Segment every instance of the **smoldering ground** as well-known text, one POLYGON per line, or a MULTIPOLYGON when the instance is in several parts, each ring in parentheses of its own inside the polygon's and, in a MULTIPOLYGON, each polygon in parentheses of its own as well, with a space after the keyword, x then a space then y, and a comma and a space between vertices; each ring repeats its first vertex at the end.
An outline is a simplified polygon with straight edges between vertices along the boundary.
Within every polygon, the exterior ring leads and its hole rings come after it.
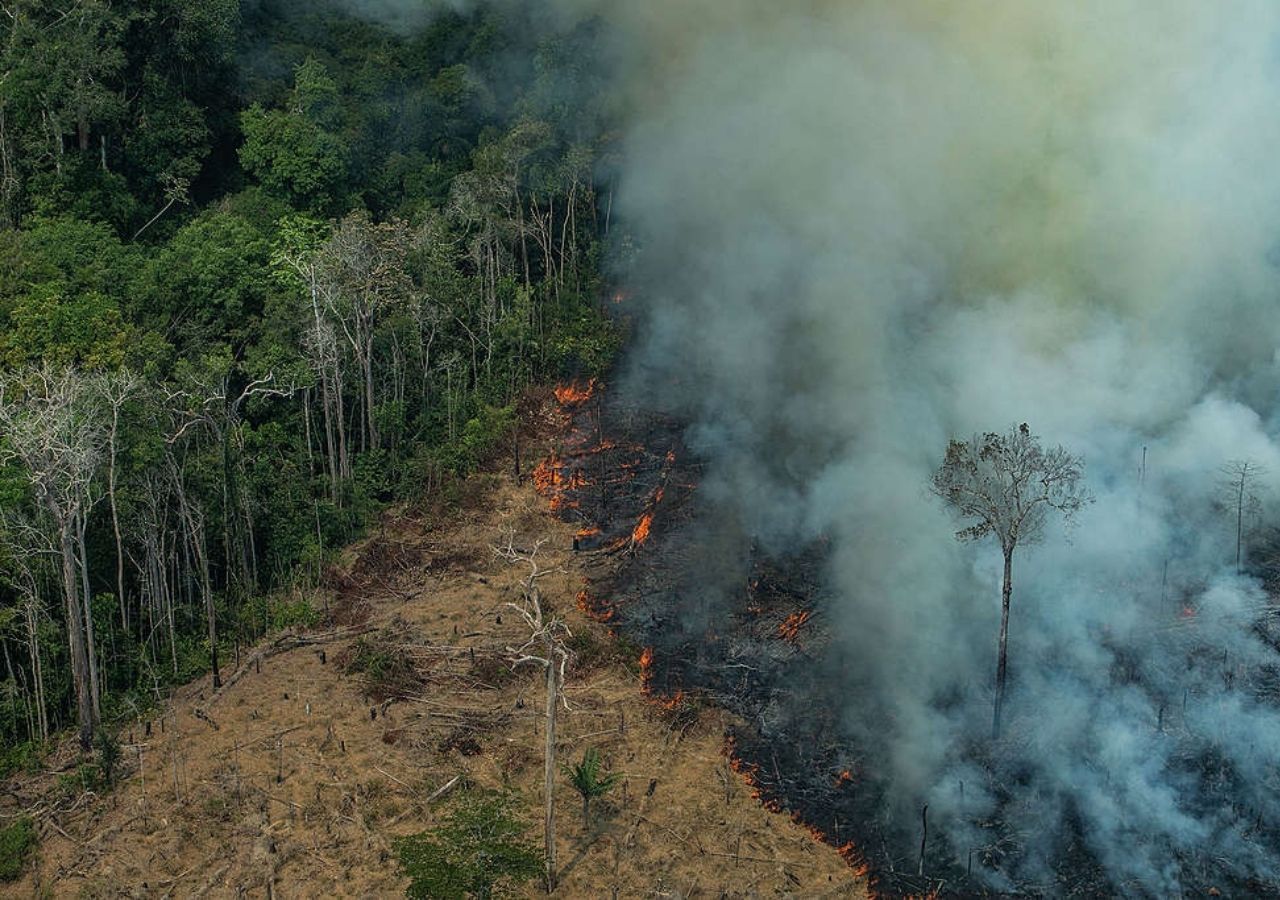
POLYGON ((1234 574, 1233 530, 1213 498, 1220 465, 1249 458, 1277 473, 1275 264, 1280 168, 1268 160, 1276 129, 1278 11, 1254 2, 1221 17, 1194 3, 984 4, 863 4, 737 5, 739 16, 687 14, 692 32, 631 130, 623 212, 642 237, 638 277, 652 305, 636 371, 683 372, 673 406, 694 421, 693 441, 713 462, 708 490, 767 542, 833 537, 832 576, 841 607, 832 620, 872 696, 849 697, 849 726, 876 754, 905 810, 928 801, 958 849, 982 844, 973 823, 999 812, 1019 833, 1043 835, 1005 875, 1040 882, 1068 820, 1119 884, 1163 895, 1180 887, 1182 866, 1202 853, 1220 856, 1240 872, 1274 878, 1274 850, 1256 826, 1280 816, 1271 761, 1280 740, 1275 709, 1245 683, 1277 659, 1255 620, 1268 606, 1255 580, 1234 574), (1084 457, 1097 504, 1017 560, 1012 645, 1015 719, 984 780, 964 760, 988 721, 998 607, 998 551, 956 546, 953 523, 923 488, 948 439, 1023 421, 1084 457), (1184 761, 1212 756, 1231 772, 1232 791, 1217 790, 1184 761))
POLYGON ((1191 861, 1212 858, 1234 875, 1276 879, 1280 716, 1258 679, 1279 662, 1265 620, 1271 605, 1251 571, 1234 571, 1234 527, 1216 499, 1217 470, 1231 459, 1253 459, 1272 474, 1256 486, 1264 497, 1280 471, 1276 429, 1280 209, 1279 8, 1262 0, 1243 0, 1228 11, 1193 0, 1085 0, 1081 3, 699 0, 563 0, 558 15, 599 16, 617 41, 618 88, 628 97, 619 212, 639 248, 626 275, 644 306, 642 329, 628 363, 632 389, 690 420, 689 442, 709 462, 702 492, 720 507, 707 523, 727 522, 776 550, 829 537, 835 607, 827 618, 853 667, 845 720, 850 736, 869 748, 904 816, 926 801, 957 855, 987 838, 973 823, 998 814, 1016 834, 1042 836, 988 877, 994 886, 1049 882, 1061 835, 1078 835, 1119 890, 1168 895, 1184 886, 1191 861), (1096 504, 1016 557, 1008 735, 978 766, 970 751, 988 727, 999 597, 997 548, 956 544, 954 522, 924 488, 950 438, 1022 423, 1084 457, 1096 504))

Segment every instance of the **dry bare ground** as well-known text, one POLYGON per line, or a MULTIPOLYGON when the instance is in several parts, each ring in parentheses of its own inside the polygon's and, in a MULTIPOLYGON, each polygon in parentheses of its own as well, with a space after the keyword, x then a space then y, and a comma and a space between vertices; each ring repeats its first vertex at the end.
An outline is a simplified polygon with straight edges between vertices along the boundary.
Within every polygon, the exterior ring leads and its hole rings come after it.
POLYGON ((361 897, 402 895, 405 886, 392 847, 393 838, 433 827, 448 800, 429 799, 458 776, 482 786, 515 790, 528 817, 530 843, 540 843, 543 676, 534 670, 508 671, 501 650, 523 642, 520 618, 503 604, 517 600, 525 570, 500 558, 490 548, 507 540, 526 548, 545 538, 538 560, 554 572, 540 581, 543 597, 571 626, 584 653, 566 680, 570 707, 558 721, 559 753, 564 760, 599 747, 608 770, 625 773, 625 781, 593 811, 594 829, 585 834, 578 799, 563 778, 557 784, 560 897, 863 897, 866 890, 833 848, 818 842, 786 816, 763 810, 722 755, 728 716, 714 708, 685 707, 673 712, 641 695, 635 656, 574 607, 583 580, 582 560, 572 552, 572 529, 549 515, 531 487, 492 474, 473 484, 464 511, 430 527, 422 519, 387 515, 366 541, 348 551, 325 599, 336 617, 310 634, 270 640, 225 670, 232 683, 213 697, 206 681, 181 688, 156 718, 124 729, 121 782, 104 796, 58 790, 56 773, 18 779, 8 785, 3 812, 34 809, 41 834, 39 854, 24 880, 8 887, 12 896, 151 897, 361 897), (397 663, 371 697, 366 676, 345 673, 361 642, 397 663))

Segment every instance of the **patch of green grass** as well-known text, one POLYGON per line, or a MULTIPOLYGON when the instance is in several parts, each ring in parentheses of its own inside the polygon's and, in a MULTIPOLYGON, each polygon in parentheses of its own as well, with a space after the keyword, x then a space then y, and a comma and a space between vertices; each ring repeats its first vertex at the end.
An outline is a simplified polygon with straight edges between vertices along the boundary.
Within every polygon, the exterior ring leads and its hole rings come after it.
POLYGON ((566 643, 573 656, 573 666, 580 671, 584 671, 616 665, 626 666, 633 665, 640 655, 640 650, 624 638, 601 634, 592 629, 583 628, 576 631, 566 643))

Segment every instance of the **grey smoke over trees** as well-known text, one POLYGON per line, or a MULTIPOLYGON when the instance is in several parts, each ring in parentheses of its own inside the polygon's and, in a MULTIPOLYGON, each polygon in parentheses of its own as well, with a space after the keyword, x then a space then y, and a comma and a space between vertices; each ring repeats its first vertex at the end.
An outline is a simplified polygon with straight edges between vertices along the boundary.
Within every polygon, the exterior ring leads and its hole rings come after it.
POLYGON ((904 805, 923 799, 954 847, 982 846, 988 838, 971 824, 999 808, 1014 832, 1047 836, 1022 850, 1013 877, 1043 878, 1070 821, 1115 881, 1162 895, 1179 890, 1179 859, 1213 852, 1244 873, 1275 874, 1275 860, 1224 800, 1187 776, 1181 760, 1209 753, 1221 758, 1266 820, 1280 819, 1280 800, 1266 772, 1280 726, 1275 708, 1222 676, 1223 652, 1242 672, 1274 663, 1276 653, 1251 623, 1266 601, 1254 579, 1234 573, 1234 548, 1214 504, 1215 473, 1223 460, 1249 458, 1276 472, 1275 245, 1280 229, 1280 164, 1276 164, 1279 9, 1248 1, 1225 17, 1198 3, 987 4, 980 16, 959 4, 878 2, 606 4, 604 14, 629 35, 634 110, 618 208, 643 249, 633 275, 649 311, 635 378, 656 397, 678 371, 673 407, 696 422, 689 438, 712 462, 701 490, 765 547, 829 536, 832 584, 841 601, 832 616, 853 669, 846 721, 904 805), (1005 706, 1006 746, 985 772, 965 760, 961 747, 987 731, 1000 558, 979 546, 956 547, 946 515, 922 490, 949 436, 1034 416, 1046 439, 1086 456, 1096 504, 1083 511, 1069 547, 1047 522, 1047 541, 1025 553, 1018 677, 1005 706), (1176 628, 1158 602, 1166 557, 1171 597, 1195 614, 1176 628), (1132 476, 1143 445, 1151 449, 1145 486, 1132 476), (1115 679, 1121 660, 1134 680, 1115 679))
MULTIPOLYGON (((1047 836, 1022 851, 1011 878, 1044 879, 1068 822, 1116 882, 1159 896, 1180 891, 1180 860, 1207 852, 1245 874, 1276 877, 1277 855, 1257 842, 1254 821, 1280 822, 1280 796, 1271 774, 1280 721, 1275 705, 1223 671, 1257 672, 1276 663, 1275 638, 1256 619, 1269 602, 1256 579, 1236 569, 1234 533, 1223 527, 1214 481, 1223 460, 1244 459, 1278 472, 1276 246, 1280 230, 1279 6, 1252 0, 1222 10, 1195 0, 1093 0, 1065 5, 1002 0, 983 5, 834 0, 560 0, 560 14, 600 15, 615 42, 627 109, 625 155, 614 212, 634 237, 629 278, 645 311, 632 385, 693 421, 688 441, 710 461, 700 493, 722 507, 714 521, 772 549, 831 539, 830 581, 840 605, 830 613, 859 690, 848 690, 847 726, 914 817, 921 797, 955 848, 981 846, 986 837, 972 824, 999 809, 1013 832, 1047 836), (957 547, 947 515, 923 489, 949 436, 1034 416, 1046 439, 1086 456, 1095 504, 1083 511, 1069 547, 1046 522, 1046 540, 1019 558, 1025 572, 1017 682, 1007 700, 1004 746, 984 770, 967 761, 961 748, 986 733, 999 560, 980 544, 957 547), (1257 813, 1247 821, 1183 765, 1205 755, 1221 761, 1257 813), (1133 476, 1144 447, 1150 455, 1142 483, 1133 476)), ((732 596, 729 583, 703 585, 706 596, 732 596)))

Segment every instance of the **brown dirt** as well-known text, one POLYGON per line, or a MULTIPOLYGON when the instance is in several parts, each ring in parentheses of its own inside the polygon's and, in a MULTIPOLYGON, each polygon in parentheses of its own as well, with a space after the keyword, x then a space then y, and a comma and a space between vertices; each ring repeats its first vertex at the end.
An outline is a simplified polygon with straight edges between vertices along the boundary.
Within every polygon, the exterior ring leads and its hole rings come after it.
POLYGON ((543 596, 593 650, 592 665, 570 670, 566 688, 572 708, 559 716, 560 756, 578 758, 589 745, 600 748, 607 770, 625 773, 624 783, 593 811, 593 835, 585 837, 578 798, 562 778, 556 783, 561 897, 865 897, 867 889, 832 848, 818 842, 785 815, 766 812, 725 762, 723 734, 732 721, 710 706, 674 714, 641 694, 636 661, 600 625, 586 621, 573 602, 583 582, 584 558, 571 552, 572 529, 549 515, 531 488, 492 474, 468 510, 428 528, 421 517, 389 516, 330 573, 328 601, 339 624, 316 629, 371 628, 365 635, 273 654, 213 699, 206 680, 180 688, 160 716, 124 729, 122 781, 102 797, 58 788, 56 773, 12 782, 2 813, 35 806, 41 833, 39 855, 24 880, 8 887, 12 896, 153 897, 360 897, 401 895, 405 887, 392 847, 393 838, 431 828, 444 805, 424 801, 457 774, 489 787, 509 786, 523 799, 531 843, 541 844, 543 679, 532 670, 508 674, 501 650, 522 643, 520 618, 503 604, 517 599, 524 570, 496 557, 490 549, 512 531, 518 547, 546 537, 538 560, 557 571, 540 581, 543 596), (410 678, 394 682, 404 698, 380 702, 369 697, 362 676, 343 674, 358 638, 414 662, 410 678), (194 715, 201 707, 216 726, 194 715))

